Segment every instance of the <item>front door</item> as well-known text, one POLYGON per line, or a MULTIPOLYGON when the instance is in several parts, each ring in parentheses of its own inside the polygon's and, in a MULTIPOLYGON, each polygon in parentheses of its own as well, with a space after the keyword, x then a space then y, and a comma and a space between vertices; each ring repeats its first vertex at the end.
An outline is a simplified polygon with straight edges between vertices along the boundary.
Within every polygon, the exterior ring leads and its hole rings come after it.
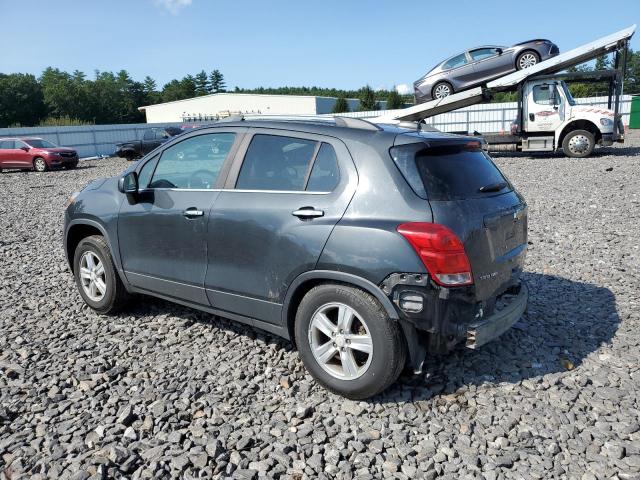
POLYGON ((226 185, 212 210, 209 225, 208 260, 209 264, 205 284, 210 301, 213 307, 279 325, 282 305, 288 286, 301 273, 314 269, 323 248, 333 228, 345 211, 355 191, 358 177, 347 148, 341 141, 316 135, 260 129, 259 133, 246 137, 233 166, 226 185))
POLYGON ((215 132, 191 136, 171 145, 145 163, 139 170, 140 190, 138 194, 128 196, 122 204, 118 221, 118 235, 122 265, 128 280, 133 286, 174 298, 205 305, 209 303, 203 288, 207 262, 207 226, 209 219, 209 211, 219 194, 220 172, 235 142, 236 134, 231 132, 215 132))
POLYGON ((529 85, 527 89, 527 96, 526 101, 527 111, 524 119, 525 131, 530 132, 546 132, 553 134, 560 125, 564 122, 565 110, 565 101, 554 82, 529 85))
POLYGON ((498 47, 484 47, 468 52, 472 59, 472 63, 475 73, 474 78, 479 82, 484 82, 500 76, 510 71, 515 69, 510 55, 499 52, 503 51, 498 47))

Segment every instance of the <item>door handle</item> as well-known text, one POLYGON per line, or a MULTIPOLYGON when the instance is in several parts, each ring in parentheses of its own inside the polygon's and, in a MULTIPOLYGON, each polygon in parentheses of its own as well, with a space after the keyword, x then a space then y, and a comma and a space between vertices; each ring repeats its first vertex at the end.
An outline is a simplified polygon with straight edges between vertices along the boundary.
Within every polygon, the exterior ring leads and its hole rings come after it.
POLYGON ((183 215, 188 218, 192 218, 204 216, 204 212, 194 207, 193 207, 183 211, 183 215))
POLYGON ((324 216, 324 211, 315 209, 314 207, 301 207, 301 208, 292 212, 292 215, 302 219, 310 219, 324 216))

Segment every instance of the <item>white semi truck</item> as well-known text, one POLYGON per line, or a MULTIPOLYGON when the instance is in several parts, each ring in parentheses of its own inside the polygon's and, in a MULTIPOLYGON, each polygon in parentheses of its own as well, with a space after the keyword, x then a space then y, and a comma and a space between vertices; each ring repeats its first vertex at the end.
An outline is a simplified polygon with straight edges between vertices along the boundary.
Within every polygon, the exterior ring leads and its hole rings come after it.
POLYGON ((573 157, 584 157, 590 155, 596 145, 605 146, 624 141, 624 131, 620 114, 620 100, 626 63, 626 54, 628 42, 637 27, 633 26, 551 58, 532 67, 511 73, 478 87, 372 119, 375 123, 403 123, 409 121, 419 122, 432 116, 490 100, 495 92, 517 91, 517 115, 510 132, 489 133, 483 132, 464 132, 483 136, 492 150, 551 151, 561 150, 567 155, 573 157), (574 81, 587 82, 609 82, 608 108, 600 108, 577 104, 572 97, 568 84, 574 81), (615 52, 614 66, 611 70, 591 72, 556 73, 611 52, 615 52))

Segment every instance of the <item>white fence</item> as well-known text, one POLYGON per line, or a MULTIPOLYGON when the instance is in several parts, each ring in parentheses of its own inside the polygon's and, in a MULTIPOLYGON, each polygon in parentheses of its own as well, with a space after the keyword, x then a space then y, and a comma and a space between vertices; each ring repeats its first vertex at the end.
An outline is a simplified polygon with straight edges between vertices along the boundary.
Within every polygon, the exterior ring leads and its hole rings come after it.
MULTIPOLYGON (((426 119, 426 123, 442 131, 449 132, 472 132, 477 131, 483 133, 509 131, 511 123, 517 118, 517 102, 511 102, 499 103, 479 104, 459 109, 455 111, 434 116, 426 119)), ((370 118, 382 115, 388 115, 401 112, 401 110, 387 110, 385 111, 351 112, 338 115, 361 118, 370 118)), ((629 116, 631 101, 631 95, 622 95, 620 103, 620 111, 625 127, 629 122, 629 116)), ((607 97, 575 98, 578 104, 607 108, 607 97)))
POLYGON ((55 127, 34 127, 0 128, 0 137, 40 137, 59 145, 76 149, 81 158, 102 155, 112 155, 116 148, 116 144, 130 140, 141 139, 144 131, 154 127, 162 127, 170 125, 181 125, 177 124, 130 124, 108 125, 69 126, 55 127))

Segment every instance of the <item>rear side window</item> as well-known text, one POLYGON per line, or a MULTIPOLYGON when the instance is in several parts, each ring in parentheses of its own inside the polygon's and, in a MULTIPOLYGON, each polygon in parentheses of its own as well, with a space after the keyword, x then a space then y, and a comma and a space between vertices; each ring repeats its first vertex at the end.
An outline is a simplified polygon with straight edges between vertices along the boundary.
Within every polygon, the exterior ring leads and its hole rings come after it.
POLYGON ((291 137, 258 134, 253 137, 246 153, 236 184, 236 189, 255 190, 301 191, 305 189, 305 183, 312 160, 316 151, 317 141, 291 137))
POLYGON ((306 190, 313 192, 331 192, 337 185, 339 181, 339 172, 337 158, 335 150, 330 144, 322 143, 311 171, 306 190))
POLYGON ((433 146, 426 147, 424 143, 416 143, 391 148, 391 156, 405 178, 412 188, 420 197, 438 201, 458 200, 486 196, 480 189, 505 183, 504 188, 497 190, 493 193, 503 193, 511 190, 511 186, 489 157, 482 149, 464 144, 433 146))
POLYGON ((444 69, 450 69, 458 67, 463 65, 467 63, 467 60, 465 54, 463 53, 452 58, 445 62, 443 66, 444 69))
POLYGON ((0 149, 13 149, 14 147, 14 141, 12 140, 2 140, 4 141, 0 141, 0 149))

